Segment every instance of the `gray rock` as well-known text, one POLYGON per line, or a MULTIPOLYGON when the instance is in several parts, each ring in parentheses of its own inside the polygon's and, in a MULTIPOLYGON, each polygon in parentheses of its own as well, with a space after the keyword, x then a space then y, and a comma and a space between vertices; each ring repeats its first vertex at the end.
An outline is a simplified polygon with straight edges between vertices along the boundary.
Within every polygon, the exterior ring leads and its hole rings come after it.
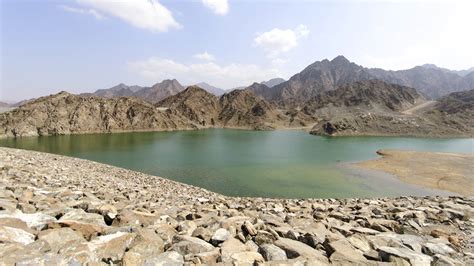
POLYGON ((384 261, 390 261, 390 257, 392 256, 397 257, 408 260, 412 265, 418 265, 422 266, 425 265, 429 266, 432 262, 432 258, 429 256, 415 252, 414 251, 407 248, 402 248, 384 247, 380 247, 379 249, 378 247, 380 257, 384 261))
POLYGON ((321 263, 328 263, 327 258, 319 251, 301 242, 294 240, 286 238, 280 238, 273 243, 277 246, 282 249, 286 252, 288 258, 295 258, 300 256, 308 259, 312 259, 321 263))
POLYGON ((264 244, 259 247, 259 250, 265 260, 268 261, 283 260, 287 260, 287 258, 286 254, 284 250, 272 244, 264 244))
POLYGON ((196 254, 204 252, 212 251, 215 247, 201 239, 195 237, 180 235, 176 235, 173 239, 173 244, 169 250, 171 251, 175 251, 181 254, 182 255, 192 254, 196 254))
POLYGON ((214 234, 211 239, 211 243, 215 245, 217 245, 227 240, 230 236, 230 232, 227 230, 223 228, 219 228, 214 234))

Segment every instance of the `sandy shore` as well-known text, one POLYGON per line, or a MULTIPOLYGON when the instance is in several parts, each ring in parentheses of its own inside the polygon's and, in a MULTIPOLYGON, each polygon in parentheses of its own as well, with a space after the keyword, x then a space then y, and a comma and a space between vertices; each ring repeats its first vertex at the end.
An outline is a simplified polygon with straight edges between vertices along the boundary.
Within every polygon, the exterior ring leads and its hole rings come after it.
POLYGON ((357 166, 367 169, 383 171, 396 176, 403 181, 412 184, 431 188, 445 190, 465 195, 474 195, 474 154, 445 153, 392 150, 381 150, 377 152, 382 158, 356 163, 357 166))

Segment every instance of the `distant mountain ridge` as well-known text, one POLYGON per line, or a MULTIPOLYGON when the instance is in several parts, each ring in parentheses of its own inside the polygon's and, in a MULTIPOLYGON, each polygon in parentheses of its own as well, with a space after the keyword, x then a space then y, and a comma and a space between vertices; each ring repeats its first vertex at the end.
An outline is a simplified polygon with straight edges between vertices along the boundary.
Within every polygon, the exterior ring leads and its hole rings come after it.
POLYGON ((211 85, 205 82, 201 82, 194 85, 197 86, 205 90, 210 93, 215 94, 213 95, 219 96, 225 93, 226 91, 222 89, 211 85))
POLYGON ((275 78, 271 79, 267 81, 260 82, 260 84, 266 85, 266 86, 270 88, 282 83, 286 81, 285 80, 281 78, 275 78))
POLYGON ((301 106, 305 101, 321 92, 333 90, 343 85, 363 80, 378 79, 389 83, 412 87, 416 89, 429 98, 438 98, 455 91, 469 90, 474 88, 474 73, 463 76, 435 68, 418 66, 408 70, 390 71, 375 68, 369 69, 349 61, 343 56, 338 56, 331 61, 327 60, 318 61, 308 66, 300 72, 292 76, 289 80, 268 89, 259 89, 256 93, 260 96, 269 101, 274 102, 281 106, 301 106))
POLYGON ((167 97, 178 93, 185 88, 175 79, 167 79, 155 84, 151 87, 143 87, 135 85, 133 86, 129 86, 122 83, 108 89, 102 89, 98 90, 93 93, 85 93, 79 95, 83 96, 95 96, 108 98, 123 97, 136 97, 152 103, 155 103, 167 97))

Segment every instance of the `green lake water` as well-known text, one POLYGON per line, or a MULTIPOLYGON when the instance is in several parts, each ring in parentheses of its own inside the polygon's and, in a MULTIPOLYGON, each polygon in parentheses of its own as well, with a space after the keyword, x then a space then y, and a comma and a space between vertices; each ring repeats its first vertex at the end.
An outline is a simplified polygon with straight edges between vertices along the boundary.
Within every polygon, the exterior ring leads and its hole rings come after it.
POLYGON ((473 153, 474 139, 437 139, 386 137, 327 137, 313 136, 303 131, 252 131, 217 129, 196 131, 158 132, 145 132, 39 137, 0 140, 0 146, 12 147, 54 153, 87 159, 147 173, 198 186, 227 195, 303 198, 340 197, 361 197, 440 194, 444 192, 424 189, 405 184, 390 176, 380 173, 359 170, 344 166, 351 162, 376 158, 376 150, 390 148, 423 151, 454 152, 473 153))

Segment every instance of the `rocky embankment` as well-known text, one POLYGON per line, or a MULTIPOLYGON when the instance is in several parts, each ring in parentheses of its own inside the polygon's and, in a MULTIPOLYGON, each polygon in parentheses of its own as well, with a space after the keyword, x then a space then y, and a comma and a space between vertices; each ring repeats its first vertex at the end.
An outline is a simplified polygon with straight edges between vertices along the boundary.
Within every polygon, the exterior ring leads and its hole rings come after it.
POLYGON ((140 265, 222 264, 311 265, 337 264, 382 265, 468 265, 474 263, 474 202, 472 198, 462 197, 438 198, 440 197, 381 199, 313 199, 303 200, 227 197, 198 188, 161 178, 88 161, 49 154, 0 147, 0 262, 9 265, 15 263, 49 265, 72 263, 140 265))

